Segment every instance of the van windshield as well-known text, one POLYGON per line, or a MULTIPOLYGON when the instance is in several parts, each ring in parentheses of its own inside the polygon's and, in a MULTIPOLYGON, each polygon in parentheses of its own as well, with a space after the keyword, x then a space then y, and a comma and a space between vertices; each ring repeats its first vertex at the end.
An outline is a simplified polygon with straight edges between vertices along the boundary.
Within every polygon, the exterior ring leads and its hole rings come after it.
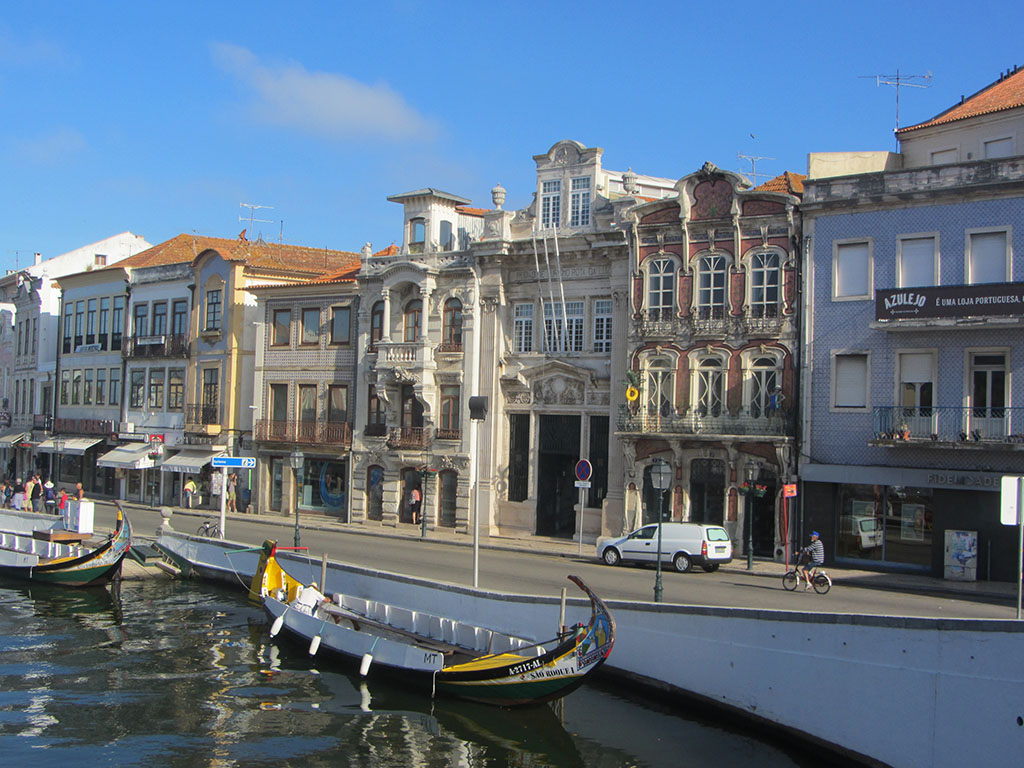
POLYGON ((707 533, 707 539, 710 541, 728 541, 729 537, 727 531, 723 528, 719 528, 710 528, 706 529, 707 533))

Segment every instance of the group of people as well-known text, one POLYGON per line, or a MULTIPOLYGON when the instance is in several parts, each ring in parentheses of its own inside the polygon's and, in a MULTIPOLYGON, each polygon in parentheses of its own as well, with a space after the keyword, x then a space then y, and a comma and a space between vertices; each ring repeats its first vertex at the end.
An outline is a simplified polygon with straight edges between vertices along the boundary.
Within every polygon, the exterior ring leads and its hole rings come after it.
POLYGON ((57 489, 50 479, 43 480, 39 474, 35 473, 26 480, 18 477, 13 483, 5 479, 0 483, 0 502, 2 508, 53 514, 63 514, 69 498, 82 500, 85 494, 81 482, 77 483, 74 491, 70 495, 66 488, 57 489))
MULTIPOLYGON (((239 481, 238 473, 232 472, 227 476, 226 491, 226 509, 230 512, 237 512, 237 500, 239 481)), ((190 510, 199 504, 200 498, 197 485, 193 476, 188 476, 183 486, 183 505, 190 510)))

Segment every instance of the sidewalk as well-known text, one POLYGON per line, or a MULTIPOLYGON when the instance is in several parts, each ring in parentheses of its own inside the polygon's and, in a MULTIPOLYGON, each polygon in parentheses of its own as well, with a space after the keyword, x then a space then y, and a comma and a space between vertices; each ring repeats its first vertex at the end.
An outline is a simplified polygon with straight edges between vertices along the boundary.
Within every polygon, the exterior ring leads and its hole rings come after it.
MULTIPOLYGON (((1012 583, 983 581, 969 582, 951 581, 926 575, 863 570, 832 564, 826 568, 834 584, 850 584, 860 587, 902 592, 991 600, 1014 604, 1017 597, 1016 585, 1012 583)), ((595 542, 584 540, 582 549, 577 541, 550 537, 532 536, 520 538, 493 535, 480 537, 480 549, 497 549, 509 551, 525 551, 568 558, 581 558, 596 562, 595 542)), ((358 535, 368 535, 410 539, 421 539, 421 527, 400 523, 392 527, 374 521, 363 523, 345 523, 320 515, 300 515, 299 524, 302 531, 342 531, 358 535)), ((771 579, 780 579, 786 569, 783 563, 755 558, 752 571, 747 570, 745 557, 741 556, 721 568, 721 572, 771 579)), ((171 526, 184 532, 191 532, 203 519, 219 519, 219 510, 192 510, 172 506, 171 526), (195 518, 196 524, 181 525, 182 518, 195 518)), ((431 541, 469 547, 473 545, 472 534, 458 533, 450 528, 428 528, 426 538, 431 541)), ((227 520, 257 522, 293 530, 295 523, 294 517, 227 513, 227 520)), ((123 507, 153 510, 149 505, 121 501, 123 507)))

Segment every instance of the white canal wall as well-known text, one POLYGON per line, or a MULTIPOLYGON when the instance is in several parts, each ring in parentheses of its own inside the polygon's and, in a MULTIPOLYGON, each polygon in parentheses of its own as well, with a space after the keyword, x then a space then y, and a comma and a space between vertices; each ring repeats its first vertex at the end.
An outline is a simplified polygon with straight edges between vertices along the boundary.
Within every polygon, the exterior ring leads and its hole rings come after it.
MULTIPOLYGON (((667 690, 678 689, 888 765, 911 768, 962 768, 966 765, 1012 766, 1022 764, 1024 752, 1024 621, 925 619, 722 608, 608 601, 617 623, 616 643, 607 666, 667 690)), ((492 593, 331 563, 325 589, 462 619, 538 640, 552 636, 558 622, 559 598, 492 593)), ((201 562, 225 561, 215 542, 203 546, 174 536, 160 542, 184 548, 201 562)), ((320 578, 320 564, 296 558, 289 568, 297 577, 320 578)), ((567 623, 584 620, 589 613, 585 599, 572 599, 567 610, 567 623)), ((255 557, 244 557, 241 570, 255 569, 255 557)), ((231 555, 233 565, 240 568, 239 556, 231 555)))

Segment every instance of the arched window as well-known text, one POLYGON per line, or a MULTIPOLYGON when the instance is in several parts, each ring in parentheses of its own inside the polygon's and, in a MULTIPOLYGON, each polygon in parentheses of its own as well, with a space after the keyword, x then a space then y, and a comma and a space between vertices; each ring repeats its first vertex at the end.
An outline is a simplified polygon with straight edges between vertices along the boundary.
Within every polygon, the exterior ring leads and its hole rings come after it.
POLYGON ((726 380, 724 363, 719 357, 704 357, 699 360, 694 371, 695 380, 694 393, 694 410, 698 415, 716 417, 721 415, 723 411, 725 398, 725 386, 726 380))
POLYGON ((383 514, 383 492, 384 470, 382 466, 372 465, 367 470, 366 493, 366 519, 378 521, 382 520, 383 514))
POLYGON ((371 350, 375 348, 378 342, 382 340, 384 321, 385 303, 382 301, 376 301, 371 308, 370 327, 370 346, 371 350))
POLYGON ((441 351, 461 352, 463 348, 462 332, 463 304, 458 298, 450 298, 445 302, 443 314, 443 334, 441 351))
POLYGON ((725 292, 727 268, 726 258, 720 254, 710 254, 700 258, 697 265, 698 279, 697 304, 697 316, 702 319, 724 319, 725 305, 725 292))
POLYGON ((660 423, 661 419, 672 416, 675 412, 674 401, 674 384, 675 380, 673 360, 667 356, 650 357, 645 361, 644 398, 644 407, 648 422, 656 425, 660 423))
POLYGON ((781 406, 781 373, 776 359, 771 356, 758 356, 751 361, 748 391, 747 395, 748 409, 751 416, 755 418, 763 418, 769 416, 778 411, 781 406))
POLYGON ((422 301, 417 298, 408 302, 405 308, 404 315, 404 342, 415 342, 419 340, 422 320, 422 301))
POLYGON ((755 253, 751 258, 749 263, 750 277, 749 312, 752 317, 763 318, 769 318, 778 317, 781 281, 780 257, 776 252, 755 253))
POLYGON ((674 259, 661 257, 653 259, 649 264, 648 271, 648 279, 647 302, 649 320, 670 320, 675 311, 676 271, 674 259))
POLYGON ((454 243, 452 223, 449 221, 444 220, 440 222, 440 241, 439 246, 442 251, 450 251, 454 250, 454 243))

